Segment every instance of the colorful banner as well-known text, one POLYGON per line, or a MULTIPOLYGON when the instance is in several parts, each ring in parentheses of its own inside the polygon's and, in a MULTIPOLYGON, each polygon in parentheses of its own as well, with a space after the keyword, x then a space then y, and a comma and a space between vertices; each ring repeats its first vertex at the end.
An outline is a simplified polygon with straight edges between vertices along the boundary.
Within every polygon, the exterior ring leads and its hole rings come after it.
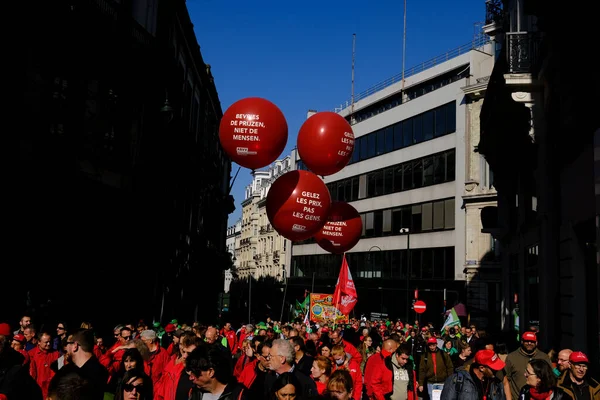
POLYGON ((348 316, 344 315, 338 310, 337 310, 333 304, 333 294, 320 294, 310 293, 310 321, 320 324, 333 324, 348 323, 348 316))

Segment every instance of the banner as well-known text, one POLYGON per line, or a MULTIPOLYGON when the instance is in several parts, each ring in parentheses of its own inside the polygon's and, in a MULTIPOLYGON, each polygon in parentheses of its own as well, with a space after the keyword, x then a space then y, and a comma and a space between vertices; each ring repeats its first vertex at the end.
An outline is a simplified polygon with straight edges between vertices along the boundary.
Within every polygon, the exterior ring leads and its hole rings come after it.
POLYGON ((343 314, 348 315, 357 303, 357 293, 350 270, 344 254, 339 277, 336 286, 334 294, 334 304, 343 314))
POLYGON ((310 293, 310 320, 321 325, 326 323, 329 324, 333 324, 348 323, 348 317, 336 309, 333 303, 333 294, 322 294, 310 293))
POLYGON ((446 327, 450 327, 460 325, 461 323, 456 311, 453 307, 449 313, 447 318, 442 327, 441 330, 442 332, 446 327))

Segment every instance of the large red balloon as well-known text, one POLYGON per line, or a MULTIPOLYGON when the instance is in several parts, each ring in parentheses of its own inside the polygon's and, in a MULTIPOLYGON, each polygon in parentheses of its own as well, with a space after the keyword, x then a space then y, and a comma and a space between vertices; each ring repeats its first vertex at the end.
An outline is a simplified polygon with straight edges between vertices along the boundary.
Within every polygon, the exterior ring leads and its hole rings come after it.
POLYGON ((354 149, 354 135, 351 127, 345 118, 334 112, 318 112, 307 119, 301 127, 298 134, 297 147, 299 155, 304 164, 314 173, 322 176, 331 175, 338 172, 346 166, 350 160, 354 149))
POLYGON ((297 170, 288 172, 277 178, 270 188, 266 200, 266 211, 269 220, 277 232, 290 240, 297 241, 308 239, 318 232, 325 223, 331 207, 331 198, 328 189, 322 180, 313 173, 302 170, 297 170))
POLYGON ((345 202, 333 202, 326 223, 314 237, 321 248, 331 253, 338 254, 344 253, 354 247, 358 242, 362 234, 362 221, 358 212, 353 206, 345 202))
POLYGON ((288 137, 288 128, 286 120, 280 109, 274 103, 262 98, 253 97, 242 99, 234 103, 227 109, 222 118, 219 129, 219 136, 222 147, 232 160, 241 166, 254 170, 268 165, 277 159, 283 151, 286 145, 288 137))

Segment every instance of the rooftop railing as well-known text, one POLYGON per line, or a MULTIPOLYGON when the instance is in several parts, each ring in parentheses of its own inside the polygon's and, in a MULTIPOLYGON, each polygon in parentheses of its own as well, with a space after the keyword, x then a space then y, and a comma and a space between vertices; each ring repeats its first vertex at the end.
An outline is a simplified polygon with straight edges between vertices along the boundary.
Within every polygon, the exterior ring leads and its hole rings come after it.
MULTIPOLYGON (((435 66, 469 52, 474 49, 480 48, 489 42, 489 38, 485 35, 481 35, 469 43, 458 47, 414 66, 404 72, 404 79, 417 74, 435 66)), ((385 80, 354 96, 354 101, 355 103, 394 84, 402 81, 402 73, 399 73, 385 80)), ((336 113, 339 112, 346 108, 351 106, 352 102, 352 98, 334 109, 336 113)))

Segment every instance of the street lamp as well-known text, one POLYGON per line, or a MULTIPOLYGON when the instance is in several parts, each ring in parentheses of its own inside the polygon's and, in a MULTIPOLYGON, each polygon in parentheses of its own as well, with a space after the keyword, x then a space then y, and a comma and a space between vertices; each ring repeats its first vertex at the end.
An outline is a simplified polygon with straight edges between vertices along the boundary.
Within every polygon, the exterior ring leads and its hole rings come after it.
POLYGON ((411 264, 410 241, 410 228, 401 228, 399 232, 401 234, 407 234, 407 265, 406 272, 407 276, 406 279, 407 283, 406 296, 407 301, 406 304, 406 319, 405 323, 409 323, 409 313, 410 291, 409 285, 410 273, 411 264))

